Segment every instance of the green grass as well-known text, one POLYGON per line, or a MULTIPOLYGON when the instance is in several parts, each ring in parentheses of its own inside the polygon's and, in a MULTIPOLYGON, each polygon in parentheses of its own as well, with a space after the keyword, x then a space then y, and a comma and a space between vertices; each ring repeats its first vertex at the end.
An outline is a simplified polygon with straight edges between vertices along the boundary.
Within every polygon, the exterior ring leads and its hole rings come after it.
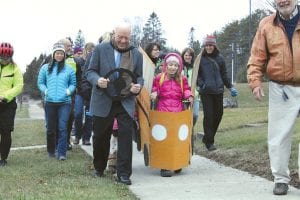
MULTIPOLYGON (((8 164, 5 168, 0 168, 0 200, 13 200, 18 199, 22 200, 41 199, 45 200, 60 199, 67 200, 71 199, 94 200, 102 199, 106 200, 115 199, 138 199, 126 186, 115 181, 112 175, 108 174, 103 178, 92 178, 93 169, 92 158, 81 149, 75 146, 72 151, 68 151, 66 161, 59 161, 54 158, 49 158, 45 148, 30 150, 11 150, 8 160, 8 164)), ((45 129, 45 124, 44 120, 32 120, 21 115, 17 114, 15 122, 15 130, 12 136, 12 147, 28 146, 46 144, 45 129)), ((29 113, 27 109, 23 104, 22 113, 29 113)))
POLYGON ((28 104, 22 104, 21 106, 19 103, 16 111, 16 117, 19 118, 27 118, 29 117, 28 104))
POLYGON ((15 147, 29 146, 46 144, 46 133, 45 124, 44 120, 40 120, 20 119, 16 118, 15 123, 15 129, 13 133, 12 134, 12 146, 15 147))
POLYGON ((117 183, 109 176, 105 178, 93 178, 91 175, 92 161, 91 157, 86 154, 79 148, 76 148, 68 153, 68 160, 64 161, 59 161, 54 158, 48 158, 45 149, 14 151, 11 152, 9 162, 7 167, 0 169, 0 187, 1 191, 6 191, 0 193, 0 199, 10 200, 11 199, 41 199, 45 200, 49 199, 81 199, 85 200, 102 199, 136 199, 134 195, 130 193, 128 189, 125 185, 117 183))

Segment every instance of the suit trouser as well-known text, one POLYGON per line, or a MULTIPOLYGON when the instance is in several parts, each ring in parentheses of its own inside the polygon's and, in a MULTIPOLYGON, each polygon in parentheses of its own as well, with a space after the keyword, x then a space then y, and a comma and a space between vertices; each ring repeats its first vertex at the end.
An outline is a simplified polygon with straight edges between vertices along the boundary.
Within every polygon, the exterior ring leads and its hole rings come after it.
POLYGON ((287 85, 281 85, 274 82, 269 82, 269 102, 268 125, 268 150, 269 154, 272 173, 274 177, 274 181, 278 183, 287 183, 290 181, 289 170, 288 166, 291 153, 291 137, 296 119, 299 112, 300 106, 300 87, 296 87, 287 85), (284 93, 287 95, 283 98, 284 93))
POLYGON ((203 111, 203 122, 204 136, 202 140, 204 144, 208 147, 209 145, 214 144, 214 138, 216 134, 217 130, 222 119, 223 113, 223 93, 219 94, 201 94, 201 99, 203 111))
POLYGON ((113 102, 109 115, 106 117, 101 117, 93 116, 93 151, 94 159, 93 161, 95 169, 100 172, 104 171, 106 167, 109 153, 110 145, 110 140, 112 129, 114 117, 117 118, 119 130, 118 131, 118 136, 117 169, 117 176, 126 176, 130 177, 132 170, 132 142, 133 124, 133 120, 128 114, 120 102, 113 102))

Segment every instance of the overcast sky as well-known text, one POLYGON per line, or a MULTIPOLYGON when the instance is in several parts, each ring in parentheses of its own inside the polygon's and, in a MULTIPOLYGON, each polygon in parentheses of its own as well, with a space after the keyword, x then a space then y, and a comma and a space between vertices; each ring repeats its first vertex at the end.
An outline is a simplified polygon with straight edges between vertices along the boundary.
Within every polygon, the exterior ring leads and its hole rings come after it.
POLYGON ((1 9, 0 13, 1 19, 0 42, 11 42, 15 49, 14 60, 24 71, 26 66, 31 62, 34 57, 38 57, 43 52, 50 52, 52 46, 57 40, 70 36, 74 39, 79 29, 81 29, 85 38, 86 42, 92 42, 96 43, 98 39, 104 32, 112 30, 115 25, 125 18, 132 20, 137 16, 143 19, 143 25, 153 11, 157 14, 161 22, 167 41, 167 45, 181 50, 187 46, 188 38, 188 34, 191 27, 195 27, 195 39, 201 41, 205 35, 215 31, 219 31, 228 23, 246 17, 249 13, 249 0, 180 0, 176 1, 166 0, 62 0, 0 0, 1 9))

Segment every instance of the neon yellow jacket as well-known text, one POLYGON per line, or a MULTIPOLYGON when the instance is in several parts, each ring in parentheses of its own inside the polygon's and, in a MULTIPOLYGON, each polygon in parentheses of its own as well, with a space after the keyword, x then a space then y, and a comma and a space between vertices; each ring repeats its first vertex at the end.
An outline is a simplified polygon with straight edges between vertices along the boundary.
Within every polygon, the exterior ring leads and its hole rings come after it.
POLYGON ((15 64, 10 63, 9 65, 3 66, 0 67, 0 96, 4 97, 7 101, 8 102, 12 101, 15 97, 21 93, 23 88, 24 83, 23 82, 23 76, 21 71, 17 65, 15 64))

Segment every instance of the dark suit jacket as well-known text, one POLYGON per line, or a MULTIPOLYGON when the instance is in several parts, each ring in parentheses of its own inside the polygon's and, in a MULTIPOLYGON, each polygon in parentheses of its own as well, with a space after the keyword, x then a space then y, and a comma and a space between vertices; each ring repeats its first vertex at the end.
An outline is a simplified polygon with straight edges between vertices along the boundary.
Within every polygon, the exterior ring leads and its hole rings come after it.
MULTIPOLYGON (((112 99, 105 93, 103 89, 96 88, 97 82, 100 77, 104 77, 109 71, 113 70, 116 65, 114 55, 114 49, 109 41, 105 43, 98 44, 93 52, 89 67, 86 74, 88 80, 93 86, 90 105, 90 110, 93 115, 100 117, 107 117, 111 109, 112 103, 112 99)), ((144 82, 143 77, 143 61, 142 54, 135 48, 132 49, 133 61, 133 72, 137 78, 137 83, 143 85, 144 82)), ((135 95, 131 95, 121 101, 124 108, 132 118, 134 116, 135 106, 135 95)))

